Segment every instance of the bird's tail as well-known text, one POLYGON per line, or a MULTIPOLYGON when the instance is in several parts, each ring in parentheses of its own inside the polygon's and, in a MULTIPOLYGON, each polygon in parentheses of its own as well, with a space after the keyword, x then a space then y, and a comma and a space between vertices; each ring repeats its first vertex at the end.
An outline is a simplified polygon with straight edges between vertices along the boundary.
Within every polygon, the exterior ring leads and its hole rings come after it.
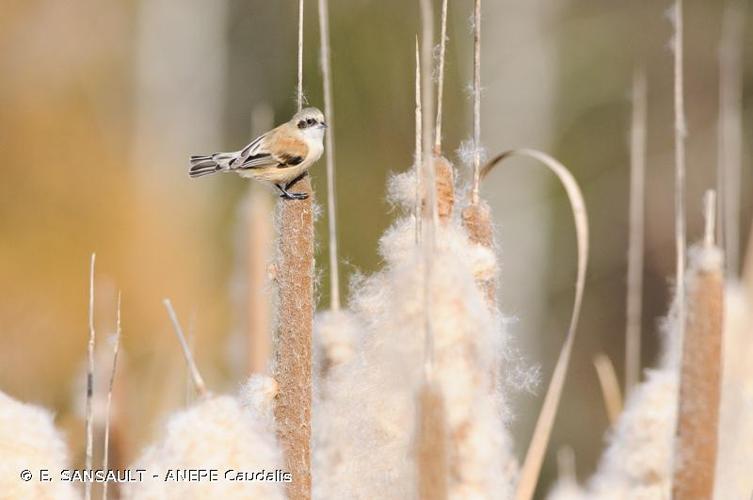
POLYGON ((208 156, 190 156, 190 168, 189 173, 190 177, 194 178, 215 173, 224 169, 219 162, 215 159, 215 155, 210 155, 208 156))

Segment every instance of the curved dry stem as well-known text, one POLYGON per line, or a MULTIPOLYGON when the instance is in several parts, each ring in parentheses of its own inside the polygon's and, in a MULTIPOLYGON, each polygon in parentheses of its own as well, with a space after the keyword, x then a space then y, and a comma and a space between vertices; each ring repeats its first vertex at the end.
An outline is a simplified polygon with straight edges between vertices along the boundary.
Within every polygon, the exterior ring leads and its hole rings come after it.
POLYGON ((566 167, 550 156, 540 151, 528 149, 506 151, 495 157, 480 170, 481 181, 501 162, 514 156, 531 158, 540 162, 556 174, 566 191, 571 205, 574 216, 578 251, 578 266, 574 304, 566 339, 561 351, 544 400, 520 475, 516 496, 516 500, 529 500, 533 496, 561 396, 582 304, 589 247, 589 235, 588 218, 582 194, 575 179, 566 167))
POLYGON ((328 0, 319 0, 320 45, 321 65, 325 114, 329 129, 325 135, 326 147, 327 197, 329 244, 330 284, 330 304, 332 310, 340 310, 340 299, 336 219, 335 174, 334 141, 334 109, 332 87, 328 9, 328 0))

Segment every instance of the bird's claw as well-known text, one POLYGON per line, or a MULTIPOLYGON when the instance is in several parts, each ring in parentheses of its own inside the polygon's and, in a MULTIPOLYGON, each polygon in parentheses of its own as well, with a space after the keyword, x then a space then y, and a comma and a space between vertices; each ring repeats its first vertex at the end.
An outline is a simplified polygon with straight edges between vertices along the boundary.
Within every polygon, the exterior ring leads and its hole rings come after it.
POLYGON ((295 200, 304 200, 308 198, 308 193, 285 193, 280 195, 280 198, 284 199, 295 200))

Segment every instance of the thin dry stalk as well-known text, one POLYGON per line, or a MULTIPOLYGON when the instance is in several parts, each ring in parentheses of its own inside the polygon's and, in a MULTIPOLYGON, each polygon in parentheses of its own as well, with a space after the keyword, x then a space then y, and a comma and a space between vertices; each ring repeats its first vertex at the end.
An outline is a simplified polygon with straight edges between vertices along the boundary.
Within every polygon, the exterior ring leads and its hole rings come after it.
MULTIPOLYGON (((113 359, 108 389, 106 408, 104 440, 103 461, 102 469, 107 472, 109 463, 109 450, 112 400, 113 388, 115 377, 120 343, 121 327, 121 295, 119 291, 117 302, 116 325, 116 332, 113 349, 113 359)), ((103 483, 103 490, 102 492, 103 500, 107 500, 109 480, 103 483)))
POLYGON ((626 316, 625 383, 625 392, 627 395, 640 380, 641 357, 642 288, 643 284, 644 238, 645 171, 646 151, 646 83, 645 74, 642 68, 634 72, 632 91, 632 113, 630 143, 630 173, 629 240, 627 281, 626 316))
POLYGON ((436 103, 437 108, 434 137, 434 149, 436 182, 437 212, 438 218, 441 223, 445 223, 450 219, 454 205, 454 172, 451 163, 441 155, 442 145, 442 128, 445 61, 446 57, 448 0, 443 0, 441 10, 441 24, 438 66, 437 96, 436 103))
POLYGON ((437 107, 435 127, 434 146, 434 156, 440 156, 442 149, 442 123, 443 105, 444 83, 444 77, 446 50, 447 34, 447 22, 448 0, 443 0, 441 10, 440 41, 438 67, 437 98, 437 107))
POLYGON ((423 160, 421 164, 423 180, 423 185, 428 187, 424 192, 424 204, 422 230, 423 262, 423 291, 425 351, 424 368, 429 379, 433 368, 434 348, 430 294, 431 290, 430 280, 432 275, 435 246, 436 231, 438 224, 438 213, 436 203, 436 184, 435 163, 432 151, 432 119, 433 115, 432 57, 434 30, 434 18, 431 0, 420 0, 420 6, 422 33, 420 66, 421 72, 422 141, 421 154, 423 160))
POLYGON ((615 425, 622 411, 623 405, 622 397, 618 380, 614 366, 609 357, 602 353, 595 356, 593 361, 597 374, 610 425, 615 425))
POLYGON ((199 371, 187 342, 181 326, 170 300, 166 298, 163 302, 173 326, 174 331, 178 339, 180 344, 196 390, 200 397, 205 397, 208 393, 204 381, 199 371))
POLYGON ((539 151, 526 149, 506 151, 489 161, 479 173, 482 181, 496 165, 509 158, 516 156, 528 157, 539 161, 556 174, 566 191, 571 205, 575 221, 578 252, 578 266, 576 282, 576 290, 571 318, 566 338, 553 373, 520 474, 515 499, 520 500, 530 500, 534 493, 561 396, 580 314, 585 283, 585 275, 588 261, 589 237, 588 218, 582 194, 577 183, 567 168, 555 159, 539 151))
MULTIPOLYGON (((675 221, 677 312, 679 318, 685 318, 685 279, 686 245, 685 196, 685 179, 686 173, 685 150, 685 141, 687 134, 684 107, 683 50, 683 0, 675 0, 673 17, 674 35, 674 133, 675 157, 675 221)), ((680 320, 678 336, 684 338, 685 321, 680 320)))
POLYGON ((310 499, 310 456, 312 369, 311 362, 314 303, 313 298, 314 268, 313 192, 308 176, 296 184, 297 191, 310 194, 306 200, 282 200, 278 203, 280 232, 276 270, 279 297, 278 310, 279 318, 274 344, 273 376, 279 385, 279 393, 275 401, 274 411, 278 434, 293 480, 288 489, 290 499, 310 499))
MULTIPOLYGON (((85 458, 85 466, 87 470, 91 470, 93 465, 93 399, 95 363, 94 359, 95 343, 94 312, 94 281, 96 254, 92 253, 90 261, 89 292, 89 300, 88 323, 89 328, 88 351, 86 406, 86 435, 85 458)), ((84 489, 85 499, 90 500, 92 492, 92 482, 86 481, 84 489)))
POLYGON ((330 286, 330 306, 332 310, 340 310, 340 298, 336 220, 335 170, 334 119, 334 108, 332 86, 328 8, 328 0, 319 0, 320 48, 322 78, 325 113, 329 128, 325 136, 326 146, 325 151, 327 178, 327 197, 328 219, 329 247, 330 286))
POLYGON ((720 216, 722 223, 718 224, 717 238, 725 253, 725 264, 728 275, 737 278, 739 270, 740 220, 740 198, 742 163, 742 105, 743 89, 742 66, 743 33, 745 14, 745 2, 733 0, 728 2, 723 14, 722 35, 719 51, 719 76, 718 163, 718 186, 720 201, 720 216))
POLYGON ((474 50, 473 71, 474 75, 473 84, 473 146, 474 150, 473 155, 473 166, 474 170, 471 197, 471 204, 476 205, 479 201, 479 194, 481 175, 480 171, 481 167, 480 139, 481 131, 481 89, 480 85, 481 77, 480 73, 481 69, 481 0, 475 0, 474 5, 473 27, 474 29, 474 50))
POLYGON ((419 389, 417 405, 416 458, 418 482, 418 498, 422 500, 442 500, 448 497, 447 483, 448 465, 447 425, 442 394, 437 385, 427 382, 419 389))
POLYGON ((749 233, 746 255, 742 272, 742 280, 747 286, 749 294, 751 294, 751 304, 753 304, 753 225, 752 223, 749 233))
POLYGON ((299 16, 298 21, 298 41, 297 64, 297 73, 298 77, 296 90, 297 102, 297 108, 299 112, 303 107, 304 102, 303 85, 303 39, 304 7, 304 0, 299 0, 298 12, 299 16))
POLYGON ((707 202, 706 235, 704 246, 693 276, 692 285, 688 291, 688 310, 683 348, 677 427, 675 445, 673 484, 672 498, 677 500, 713 498, 717 447, 722 355, 721 351, 724 302, 724 281, 720 253, 714 245, 714 222, 713 195, 711 201, 707 202))
POLYGON ((422 147, 422 139, 423 135, 422 126, 423 119, 422 112, 421 81, 421 71, 419 46, 418 37, 416 37, 415 44, 415 150, 414 155, 416 182, 416 198, 415 209, 416 231, 416 242, 421 242, 422 224, 421 224, 423 209, 423 193, 422 166, 423 162, 422 147))

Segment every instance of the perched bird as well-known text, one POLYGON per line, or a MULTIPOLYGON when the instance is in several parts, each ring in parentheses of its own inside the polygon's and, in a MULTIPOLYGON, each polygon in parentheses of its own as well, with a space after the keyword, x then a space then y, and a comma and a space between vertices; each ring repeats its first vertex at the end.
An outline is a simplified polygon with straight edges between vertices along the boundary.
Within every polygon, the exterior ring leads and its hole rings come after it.
POLYGON ((305 176, 309 167, 321 157, 324 148, 323 143, 324 132, 327 127, 322 112, 315 108, 306 108, 296 113, 291 120, 269 131, 255 139, 240 151, 214 154, 206 156, 191 156, 189 176, 196 177, 221 172, 235 172, 244 177, 272 183, 280 190, 282 198, 299 200, 307 198, 307 193, 294 193, 287 190, 305 176))

